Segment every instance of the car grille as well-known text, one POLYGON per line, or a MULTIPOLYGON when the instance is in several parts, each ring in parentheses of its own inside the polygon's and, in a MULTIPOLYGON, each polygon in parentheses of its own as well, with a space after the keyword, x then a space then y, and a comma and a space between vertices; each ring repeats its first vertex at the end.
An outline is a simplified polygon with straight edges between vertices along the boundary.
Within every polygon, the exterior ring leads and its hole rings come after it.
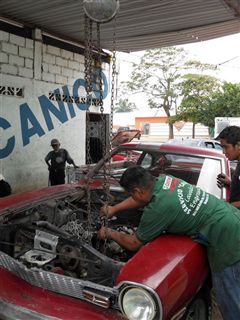
POLYGON ((36 268, 36 267, 29 269, 20 262, 0 251, 0 265, 4 268, 30 284, 45 289, 79 299, 90 302, 104 307, 103 302, 109 299, 111 307, 118 309, 117 298, 118 294, 118 290, 115 288, 108 287, 93 283, 89 281, 86 281, 50 272, 36 268), (86 291, 91 293, 91 299, 86 299, 86 291), (95 299, 94 291, 95 292, 98 299, 95 299), (102 295, 102 301, 101 300, 102 295))

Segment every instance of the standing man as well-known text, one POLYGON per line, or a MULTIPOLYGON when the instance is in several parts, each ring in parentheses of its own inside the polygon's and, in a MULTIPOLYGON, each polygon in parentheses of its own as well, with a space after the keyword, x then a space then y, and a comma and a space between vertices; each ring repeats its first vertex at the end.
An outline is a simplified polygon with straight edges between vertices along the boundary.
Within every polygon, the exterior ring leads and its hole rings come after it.
POLYGON ((60 142, 56 139, 52 139, 51 141, 51 145, 54 151, 50 151, 45 158, 45 162, 47 163, 49 172, 49 181, 51 186, 55 185, 64 184, 65 184, 65 166, 66 162, 70 164, 73 164, 74 168, 78 168, 79 167, 75 165, 74 161, 70 156, 67 150, 65 149, 60 148, 60 142))
POLYGON ((235 171, 232 176, 232 179, 224 174, 219 174, 217 178, 219 187, 230 186, 230 197, 229 202, 234 206, 240 209, 240 127, 236 126, 228 126, 220 132, 216 140, 219 140, 223 149, 223 152, 230 161, 237 160, 237 165, 235 171))
POLYGON ((156 179, 146 170, 138 165, 127 169, 123 174, 120 181, 120 185, 130 194, 130 197, 114 206, 103 207, 100 214, 110 217, 121 211, 131 208, 131 209, 144 207, 143 214, 139 225, 135 234, 124 234, 106 227, 102 227, 98 232, 98 238, 103 239, 110 238, 126 249, 133 251, 137 250, 143 245, 164 233, 180 234, 189 236, 198 242, 206 246, 212 275, 213 284, 218 302, 223 316, 225 320, 233 320, 240 319, 240 252, 239 248, 240 240, 240 215, 238 210, 228 203, 225 202, 184 181, 171 176, 163 175, 156 179))

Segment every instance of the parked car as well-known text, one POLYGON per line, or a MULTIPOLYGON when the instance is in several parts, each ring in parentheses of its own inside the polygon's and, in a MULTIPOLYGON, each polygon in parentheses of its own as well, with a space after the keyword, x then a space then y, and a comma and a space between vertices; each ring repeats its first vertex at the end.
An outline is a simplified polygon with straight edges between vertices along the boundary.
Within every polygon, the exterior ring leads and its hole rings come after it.
POLYGON ((166 142, 168 143, 177 144, 181 144, 190 146, 194 147, 207 148, 214 149, 222 151, 222 147, 219 141, 208 139, 171 139, 166 142))
MULTIPOLYGON (((128 126, 122 126, 118 128, 117 133, 125 131, 133 130, 137 130, 136 128, 132 128, 128 126)), ((136 137, 134 138, 137 138, 139 141, 141 137, 141 132, 142 131, 138 130, 139 131, 136 137)))
MULTIPOLYGON (((146 168, 156 176, 163 173, 170 174, 196 185, 220 198, 227 200, 229 195, 228 190, 217 188, 216 175, 220 172, 229 174, 229 164, 224 155, 216 151, 185 146, 138 143, 129 143, 120 146, 91 168, 78 183, 55 186, 29 192, 16 194, 3 198, 0 203, 0 319, 20 319, 109 320, 133 319, 142 320, 167 320, 174 319, 197 320, 207 320, 210 316, 210 295, 209 268, 204 247, 185 236, 165 234, 145 245, 135 254, 122 248, 112 240, 102 241, 97 239, 96 232, 101 224, 99 217, 99 211, 106 199, 113 205, 127 196, 119 185, 118 180, 121 174, 127 167, 136 163, 146 168), (140 155, 135 159, 111 162, 110 157, 120 153, 134 152, 140 155), (105 188, 106 181, 111 188, 105 188)), ((122 232, 130 233, 135 232, 143 210, 129 210, 106 222, 108 226, 122 232)))

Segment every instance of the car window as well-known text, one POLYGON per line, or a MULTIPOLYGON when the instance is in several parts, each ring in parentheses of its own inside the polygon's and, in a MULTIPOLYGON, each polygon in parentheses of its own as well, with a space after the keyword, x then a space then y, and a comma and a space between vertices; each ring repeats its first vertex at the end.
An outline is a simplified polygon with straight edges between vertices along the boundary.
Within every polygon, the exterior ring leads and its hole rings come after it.
POLYGON ((208 158, 204 160, 198 180, 197 185, 199 187, 203 190, 214 195, 218 198, 222 198, 222 189, 218 188, 216 181, 216 178, 218 174, 222 171, 221 168, 221 161, 216 159, 208 159, 208 158))
POLYGON ((214 143, 212 142, 206 142, 204 143, 206 148, 214 148, 214 143))
POLYGON ((215 148, 218 150, 222 150, 222 148, 221 144, 217 143, 215 143, 215 148))
POLYGON ((147 153, 145 153, 143 157, 140 159, 140 163, 137 164, 139 164, 143 167, 146 168, 150 168, 152 164, 153 160, 153 156, 151 154, 147 153))

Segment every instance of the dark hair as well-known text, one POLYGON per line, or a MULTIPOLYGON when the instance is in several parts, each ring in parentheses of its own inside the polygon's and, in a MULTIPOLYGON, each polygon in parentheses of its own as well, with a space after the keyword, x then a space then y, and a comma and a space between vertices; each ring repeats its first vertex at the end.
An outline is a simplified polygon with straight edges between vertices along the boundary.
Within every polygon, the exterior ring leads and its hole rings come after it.
POLYGON ((155 177, 153 177, 149 171, 140 166, 132 166, 134 167, 129 167, 123 174, 120 180, 120 185, 128 192, 132 192, 132 190, 136 187, 141 187, 145 189, 149 188, 153 185, 155 181, 155 177))
POLYGON ((233 146, 240 142, 240 127, 236 126, 229 126, 225 128, 220 132, 220 134, 214 139, 217 140, 224 139, 228 143, 233 145, 233 146))

